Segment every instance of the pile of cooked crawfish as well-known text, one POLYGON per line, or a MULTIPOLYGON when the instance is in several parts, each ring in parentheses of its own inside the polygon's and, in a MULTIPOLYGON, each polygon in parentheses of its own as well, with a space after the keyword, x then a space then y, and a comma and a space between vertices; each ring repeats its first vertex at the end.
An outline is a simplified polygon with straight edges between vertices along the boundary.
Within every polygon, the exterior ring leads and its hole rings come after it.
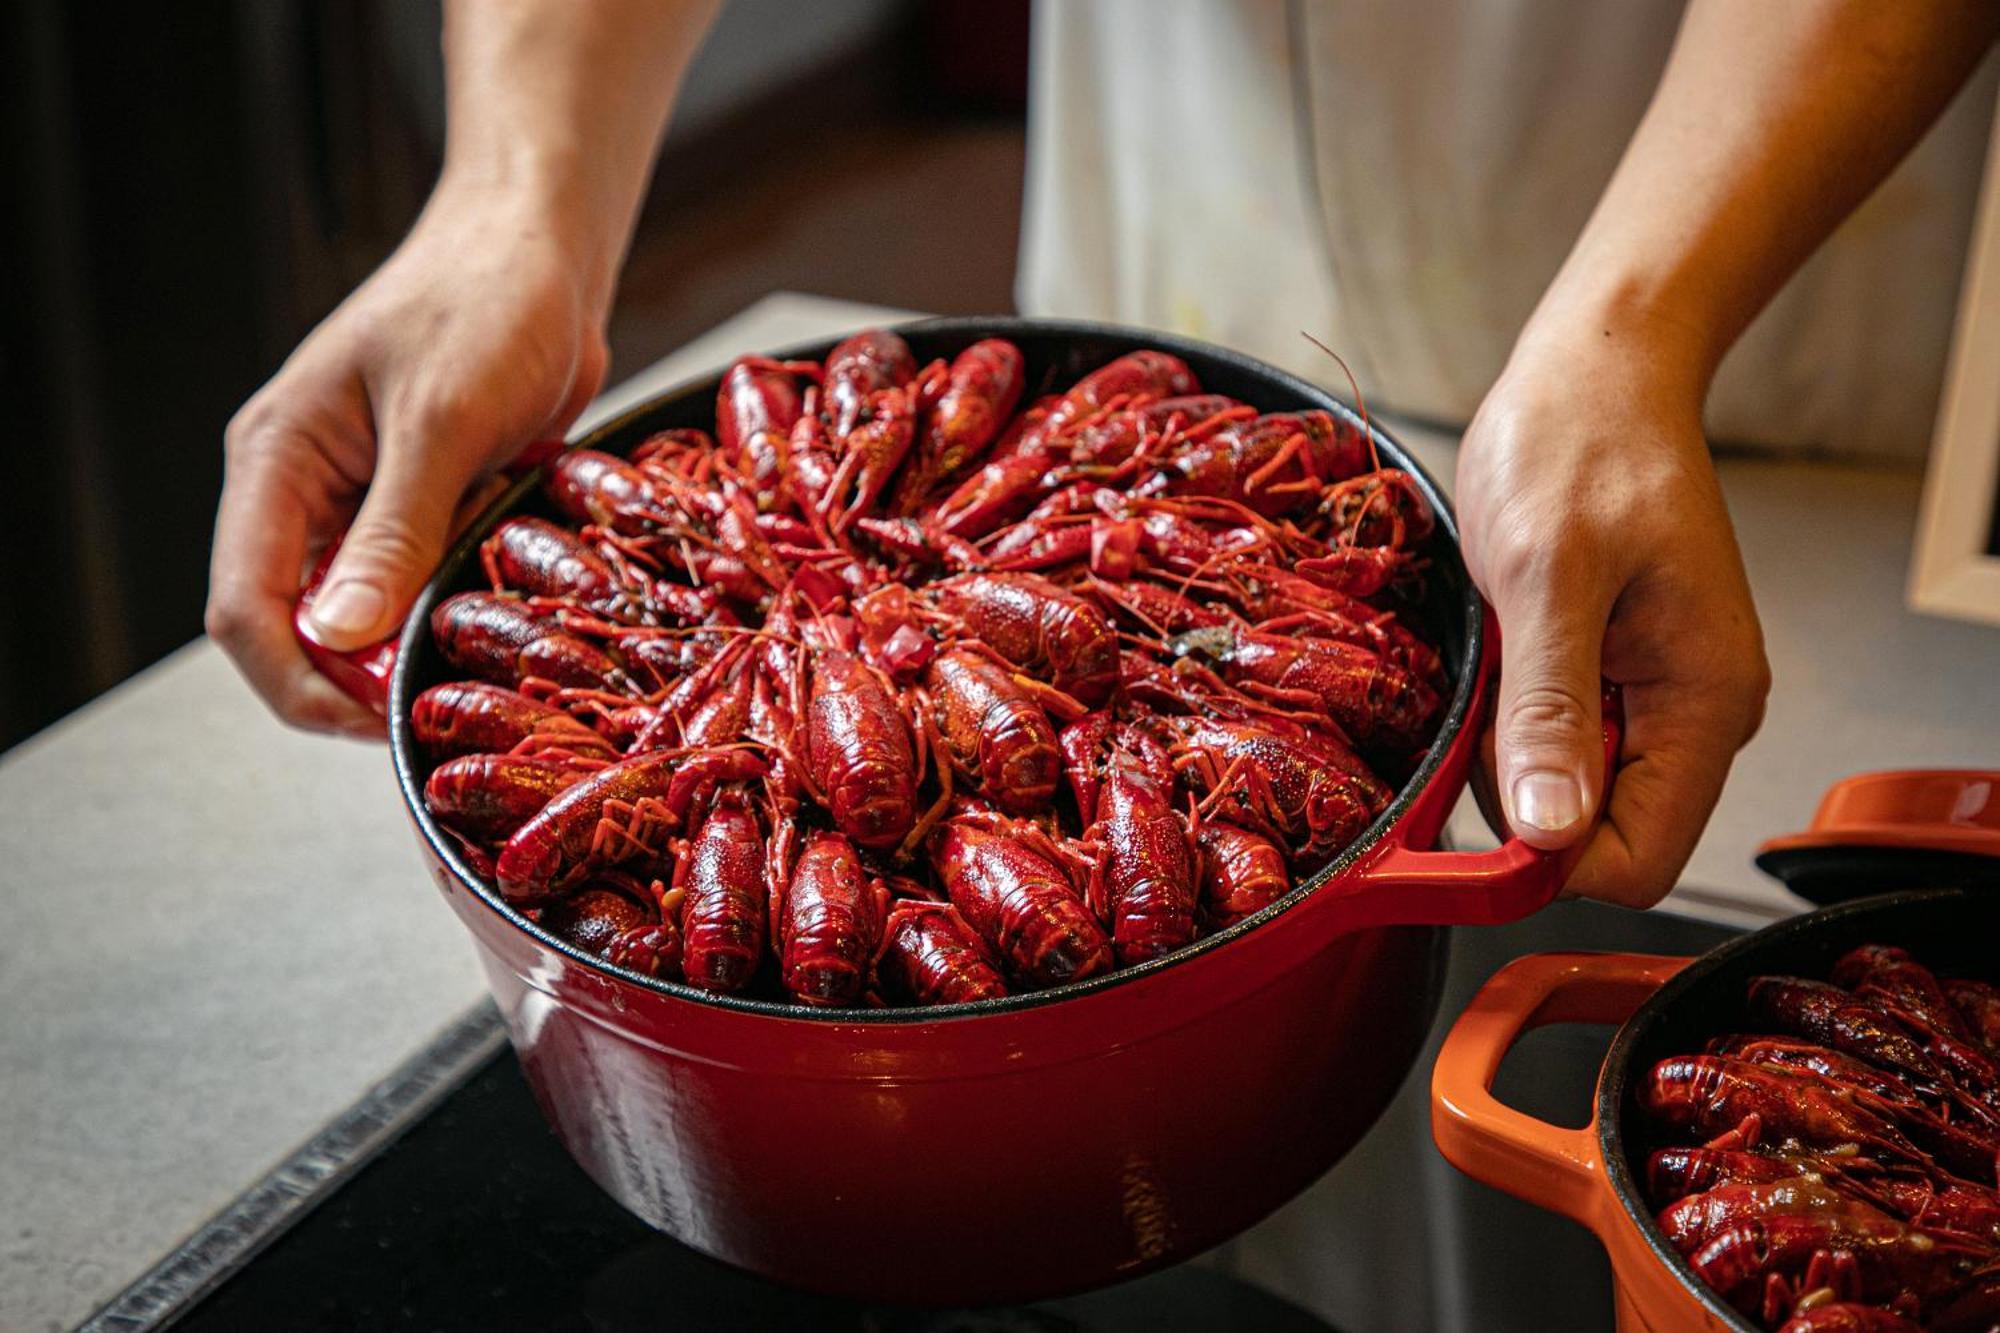
POLYGON ((1837 960, 1830 981, 1762 975, 1748 984, 1748 1017, 1762 1035, 1729 1035, 1710 1041, 1707 1052, 1658 1062, 1639 1096, 1652 1125, 1683 1144, 1654 1151, 1647 1172, 1660 1226, 1705 1282, 1738 1308, 1787 1333, 1888 1333, 1926 1328, 1954 1333, 1989 1333, 2000 1324, 2000 986, 1975 979, 1940 979, 1902 948, 1865 944, 1837 960))
POLYGON ((1122 356, 1020 410, 1026 362, 1014 343, 991 338, 923 368, 892 331, 851 336, 821 363, 741 358, 721 381, 713 430, 666 429, 622 457, 574 448, 547 465, 544 497, 561 520, 510 517, 481 547, 488 589, 450 596, 431 618, 436 647, 463 680, 430 688, 413 703, 413 735, 432 762, 426 805, 510 904, 611 964, 702 988, 828 1005, 957 1003, 1049 987, 1162 956, 1259 912, 1364 832, 1433 737, 1446 680, 1441 656, 1408 622, 1435 517, 1406 473, 1378 467, 1370 430, 1326 411, 1267 412, 1203 390, 1182 359, 1149 349, 1122 356))

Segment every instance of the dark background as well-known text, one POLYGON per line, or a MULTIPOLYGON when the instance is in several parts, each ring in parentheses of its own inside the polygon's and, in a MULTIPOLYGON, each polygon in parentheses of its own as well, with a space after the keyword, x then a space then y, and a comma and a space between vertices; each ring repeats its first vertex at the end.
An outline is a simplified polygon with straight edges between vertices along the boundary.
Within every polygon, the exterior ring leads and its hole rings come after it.
MULTIPOLYGON (((436 172, 442 126, 438 4, 391 0, 201 0, 168 6, 18 0, 0 8, 0 119, 8 185, 0 226, 7 286, 0 307, 0 385, 8 440, 0 452, 0 537, 8 556, 0 588, 0 749, 12 744, 198 635, 225 422, 305 333, 390 251, 417 212, 436 172)), ((634 371, 769 291, 790 288, 946 314, 1009 310, 1020 201, 1027 0, 827 0, 784 8, 784 34, 772 37, 778 0, 735 0, 692 70, 634 246, 611 329, 614 378, 634 371)))

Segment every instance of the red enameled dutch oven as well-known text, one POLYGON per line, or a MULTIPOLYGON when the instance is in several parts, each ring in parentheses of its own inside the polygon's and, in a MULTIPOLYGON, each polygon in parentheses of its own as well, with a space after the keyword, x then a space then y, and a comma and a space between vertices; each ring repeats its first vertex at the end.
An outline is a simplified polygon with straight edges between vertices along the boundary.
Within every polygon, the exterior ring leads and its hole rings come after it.
MULTIPOLYGON (((1940 972, 2000 978, 2000 850, 1940 863, 1926 854, 1893 864, 1871 856, 1863 865, 1876 890, 1898 886, 1906 891, 1843 902, 1739 938, 1697 959, 1620 954, 1554 953, 1520 958, 1495 974, 1455 1022, 1432 1070, 1433 1134, 1443 1155, 1467 1175, 1585 1225, 1597 1235, 1613 1265, 1617 1326, 1623 1332, 1760 1329, 1705 1287, 1656 1225, 1641 1182, 1652 1149, 1637 1102, 1640 1082, 1660 1059, 1701 1050, 1713 1035, 1752 1030, 1744 1016, 1748 980, 1772 973, 1825 978, 1836 958, 1862 942, 1900 945, 1940 972), (1491 1093, 1493 1078, 1507 1052, 1527 1029, 1563 1023, 1622 1023, 1602 1066, 1589 1126, 1562 1129, 1503 1105, 1491 1093)), ((1834 788, 1820 812, 1842 808, 1841 791, 1872 790, 1871 810, 1903 809, 1901 847, 1912 852, 1955 851, 1963 839, 2000 818, 2000 772, 1869 775, 1834 788), (1912 824, 1921 817, 1948 835, 1925 842, 1912 824), (1963 793, 1959 804, 1934 799, 1945 785, 1963 793)), ((1823 818, 1814 833, 1767 843, 1759 861, 1807 895, 1851 898, 1861 875, 1838 869, 1824 858, 1772 860, 1800 847, 1825 850, 1823 818)))
MULTIPOLYGON (((447 675, 427 630, 433 605, 478 581, 477 543, 505 515, 539 509, 538 474, 522 478, 457 544, 411 613, 393 666, 364 654, 345 678, 363 691, 386 672, 394 768, 436 881, 473 938, 531 1084, 559 1136, 588 1174, 641 1219, 705 1253, 781 1281, 836 1294, 912 1303, 981 1303, 1035 1299, 1133 1276, 1209 1248, 1261 1218, 1328 1169, 1375 1120, 1415 1059, 1439 1001, 1448 924, 1511 921, 1549 902, 1565 867, 1517 842, 1481 854, 1432 851, 1465 782, 1495 661, 1493 630, 1457 556, 1456 532, 1442 494, 1403 448, 1377 431, 1383 463, 1410 471, 1440 516, 1422 615, 1456 682, 1438 738, 1396 800, 1359 841, 1265 912, 1168 959, 1035 994, 930 1010, 823 1011, 714 995, 624 972, 537 928, 477 879, 422 806, 423 764, 406 723, 411 700, 447 675)), ((1007 336, 1024 351, 1031 397, 1140 346, 1183 356, 1206 387, 1268 410, 1321 407, 1354 421, 1351 410, 1316 386, 1236 354, 1153 332, 1053 321, 951 318, 900 327, 920 360, 952 355, 982 337, 1007 336)), ((619 454, 663 427, 712 427, 718 376, 657 397, 577 441, 619 454)), ((780 352, 785 357, 823 358, 832 341, 780 352)))

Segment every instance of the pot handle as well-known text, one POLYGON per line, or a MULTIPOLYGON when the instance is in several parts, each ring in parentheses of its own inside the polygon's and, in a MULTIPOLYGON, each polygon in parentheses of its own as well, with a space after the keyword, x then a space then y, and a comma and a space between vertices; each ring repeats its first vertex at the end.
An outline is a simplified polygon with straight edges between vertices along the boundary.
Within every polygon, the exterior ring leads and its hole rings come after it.
MULTIPOLYGON (((315 638, 307 613, 319 592, 332 561, 346 535, 345 528, 325 549, 305 582, 294 605, 293 626, 296 639, 316 670, 350 697, 381 716, 387 717, 389 688, 398 652, 398 634, 360 648, 344 651, 329 648, 315 638)), ((512 482, 542 466, 568 446, 562 439, 541 439, 528 445, 498 472, 512 482)))
MULTIPOLYGON (((1340 897, 1342 916, 1356 925, 1501 925, 1524 918, 1553 902, 1583 854, 1584 841, 1560 852, 1542 851, 1513 836, 1490 850, 1459 852, 1419 849, 1433 841, 1463 790, 1485 724, 1498 673, 1498 620, 1487 608, 1481 672, 1468 705, 1467 722, 1439 770, 1399 828, 1354 868, 1340 897)), ((1601 709, 1605 762, 1600 811, 1609 802, 1623 728, 1622 695, 1617 685, 1604 684, 1601 709)))
POLYGON ((1489 979, 1450 1029, 1434 1065, 1432 1079, 1432 1130, 1440 1153, 1458 1169, 1473 1178, 1586 1225, 1593 1225, 1603 1170, 1594 1122, 1579 1131, 1555 1126, 1500 1103, 1490 1092, 1493 1079, 1504 1057, 1525 1031, 1552 1023, 1620 1023, 1691 959, 1653 955, 1562 952, 1529 956, 1510 963, 1489 979))
POLYGON ((338 651, 317 641, 307 614, 318 595, 333 558, 345 536, 344 530, 327 548, 313 568, 293 607, 293 630, 298 643, 318 673, 378 716, 387 717, 389 686, 398 653, 398 643, 396 635, 354 650, 338 651))

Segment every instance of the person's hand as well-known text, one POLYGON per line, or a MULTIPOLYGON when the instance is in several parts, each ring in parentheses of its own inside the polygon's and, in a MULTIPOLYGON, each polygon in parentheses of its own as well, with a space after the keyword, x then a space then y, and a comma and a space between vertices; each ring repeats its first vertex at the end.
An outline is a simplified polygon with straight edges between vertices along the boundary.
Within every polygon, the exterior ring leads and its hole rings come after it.
POLYGON ((1507 826, 1537 848, 1559 849, 1589 837, 1567 891, 1635 907, 1651 906, 1669 891, 1694 848, 1735 754, 1760 724, 1770 679, 1755 609, 1702 431, 1700 376, 1679 372, 1644 339, 1613 340, 1593 329, 1574 339, 1525 340, 1479 410, 1458 454, 1456 495, 1468 568, 1499 616, 1502 656, 1491 777, 1507 826), (1603 788, 1600 677, 1623 687, 1623 755, 1602 821, 1593 828, 1603 788))
POLYGON ((318 327, 231 421, 225 435, 226 471, 213 548, 206 626, 269 705, 286 722, 312 729, 378 736, 383 723, 316 674, 294 638, 292 611, 307 565, 353 520, 311 612, 315 637, 332 649, 354 649, 393 633, 458 526, 496 491, 495 471, 532 440, 563 431, 595 393, 606 370, 604 284, 562 234, 561 222, 497 190, 441 188, 409 237, 389 260, 318 327))

